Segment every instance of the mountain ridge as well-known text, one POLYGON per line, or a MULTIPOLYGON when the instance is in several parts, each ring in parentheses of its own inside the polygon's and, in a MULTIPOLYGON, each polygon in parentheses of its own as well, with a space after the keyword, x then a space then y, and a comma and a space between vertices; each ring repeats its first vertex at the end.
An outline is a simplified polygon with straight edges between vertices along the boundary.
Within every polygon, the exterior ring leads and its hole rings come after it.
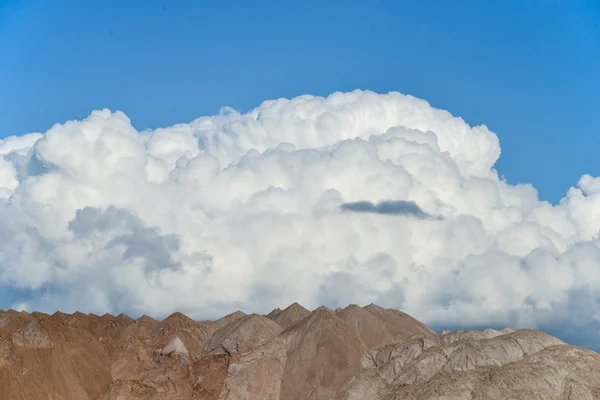
POLYGON ((600 399, 600 355, 590 350, 570 345, 539 330, 488 329, 435 332, 406 313, 372 304, 363 307, 353 304, 335 310, 322 306, 310 311, 296 302, 282 309, 277 308, 267 315, 249 314, 238 311, 214 321, 196 321, 176 311, 160 321, 145 315, 135 319, 124 314, 99 316, 94 314, 56 312, 51 315, 39 312, 0 311, 0 399, 137 400, 289 400, 430 399, 442 395, 455 399, 473 400, 514 398, 565 399, 600 399))

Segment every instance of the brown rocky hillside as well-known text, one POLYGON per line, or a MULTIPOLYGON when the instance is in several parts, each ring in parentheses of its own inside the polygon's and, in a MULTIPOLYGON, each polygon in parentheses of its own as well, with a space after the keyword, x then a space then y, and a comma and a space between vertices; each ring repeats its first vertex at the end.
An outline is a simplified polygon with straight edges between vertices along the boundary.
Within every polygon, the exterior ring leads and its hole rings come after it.
POLYGON ((302 400, 483 399, 532 399, 583 400, 600 399, 600 354, 569 345, 538 330, 443 331, 437 334, 405 313, 372 305, 361 307, 354 305, 334 311, 325 307, 310 311, 295 303, 284 309, 276 309, 265 316, 235 312, 216 321, 195 321, 178 312, 161 321, 145 316, 135 320, 125 315, 66 314, 58 312, 52 315, 0 310, 0 399, 132 400, 142 399, 163 400, 302 400))

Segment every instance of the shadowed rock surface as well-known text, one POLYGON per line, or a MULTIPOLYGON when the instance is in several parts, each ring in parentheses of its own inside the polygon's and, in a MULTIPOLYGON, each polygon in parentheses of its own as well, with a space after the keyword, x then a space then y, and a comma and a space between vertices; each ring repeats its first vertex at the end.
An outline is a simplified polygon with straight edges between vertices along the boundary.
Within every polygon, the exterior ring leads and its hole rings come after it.
POLYGON ((0 310, 0 399, 147 400, 332 400, 454 399, 459 400, 501 399, 586 400, 600 399, 600 354, 568 344, 537 330, 492 329, 435 333, 423 324, 403 312, 371 305, 364 307, 353 305, 333 311, 323 306, 311 312, 295 303, 282 310, 277 308, 265 316, 235 312, 216 321, 196 321, 176 312, 160 322, 146 315, 135 320, 123 314, 116 316, 58 312, 53 315, 0 310))

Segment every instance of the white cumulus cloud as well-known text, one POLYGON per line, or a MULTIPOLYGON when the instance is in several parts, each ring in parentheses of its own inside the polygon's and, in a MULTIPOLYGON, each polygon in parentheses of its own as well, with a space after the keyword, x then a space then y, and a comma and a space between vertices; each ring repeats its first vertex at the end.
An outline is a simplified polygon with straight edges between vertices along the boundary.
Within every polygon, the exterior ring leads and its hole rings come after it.
POLYGON ((398 93, 380 94, 356 91, 322 97, 308 96, 267 101, 245 115, 226 107, 218 115, 198 118, 190 123, 138 133, 123 112, 95 111, 86 119, 53 126, 49 131, 0 140, 0 288, 10 288, 26 297, 13 300, 20 307, 30 309, 165 315, 177 309, 199 318, 216 316, 238 308, 262 312, 297 300, 309 307, 373 302, 401 308, 428 323, 503 324, 534 327, 570 326, 564 335, 596 335, 600 329, 598 298, 600 294, 600 179, 585 174, 556 207, 540 201, 532 185, 511 185, 499 178, 494 165, 500 154, 498 138, 484 126, 471 127, 462 120, 419 99, 398 93))

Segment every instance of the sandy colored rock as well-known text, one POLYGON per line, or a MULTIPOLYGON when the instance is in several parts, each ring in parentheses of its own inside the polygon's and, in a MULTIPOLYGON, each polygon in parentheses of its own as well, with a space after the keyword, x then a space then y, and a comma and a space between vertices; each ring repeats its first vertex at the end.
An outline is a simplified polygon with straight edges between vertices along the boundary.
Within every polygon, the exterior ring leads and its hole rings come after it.
POLYGON ((541 331, 504 329, 444 331, 436 334, 417 320, 402 312, 373 305, 362 307, 350 305, 335 312, 324 306, 311 312, 295 303, 282 310, 276 309, 266 316, 236 312, 216 321, 196 321, 176 312, 160 322, 146 315, 135 320, 125 315, 68 314, 59 312, 52 314, 18 312, 11 310, 0 312, 0 400, 45 400, 304 400, 337 399, 356 400, 507 399, 580 400, 600 399, 600 355, 592 351, 569 345, 541 331))
POLYGON ((272 319, 272 317, 276 315, 283 310, 277 307, 267 314, 264 316, 270 319, 272 319))
POLYGON ((277 337, 272 340, 242 355, 234 356, 230 362, 219 399, 226 400, 248 400, 252 399, 271 400, 279 400, 281 395, 281 382, 283 377, 286 360, 285 342, 281 337, 277 337))
POLYGON ((422 323, 409 315, 398 310, 380 307, 374 304, 371 304, 364 307, 364 309, 370 312, 379 318, 387 329, 395 336, 399 336, 404 338, 420 334, 430 336, 436 334, 432 330, 422 323))
POLYGON ((337 392, 344 382, 357 372, 360 365, 360 361, 366 348, 354 331, 339 317, 331 310, 324 306, 315 310, 307 317, 284 332, 283 336, 286 343, 287 359, 281 389, 281 399, 330 399, 335 398, 337 392))
POLYGON ((155 326, 150 335, 150 347, 154 352, 158 352, 170 343, 177 337, 183 343, 191 360, 195 360, 202 357, 205 347, 212 337, 214 332, 218 331, 218 325, 214 322, 208 321, 198 322, 180 313, 177 312, 172 314, 155 326))
POLYGON ((353 332, 361 341, 367 349, 369 349, 383 345, 393 336, 384 324, 376 315, 356 305, 350 305, 336 313, 337 316, 346 322, 353 332))
POLYGON ((567 345, 558 339, 539 331, 532 330, 514 331, 510 330, 498 331, 488 329, 483 331, 442 332, 435 337, 414 338, 404 342, 389 344, 367 354, 362 370, 344 387, 341 398, 347 400, 368 399, 425 399, 440 398, 473 400, 496 399, 600 399, 600 355, 591 351, 567 345))
POLYGON ((5 313, 0 316, 6 322, 0 330, 0 399, 96 399, 104 393, 112 382, 110 371, 110 358, 106 348, 88 329, 81 328, 76 320, 83 316, 57 315, 39 319, 33 316, 21 313, 5 313))
POLYGON ((13 345, 20 347, 25 347, 35 349, 51 348, 53 345, 49 335, 44 328, 40 327, 39 323, 35 321, 30 321, 21 331, 10 334, 13 345))
POLYGON ((189 353, 183 342, 176 336, 160 351, 161 355, 165 356, 174 355, 174 354, 188 357, 189 353))
POLYGON ((281 327, 272 321, 265 317, 257 314, 250 314, 242 317, 229 324, 224 326, 215 332, 212 337, 206 348, 207 352, 211 354, 221 354, 225 353, 229 354, 236 353, 241 355, 249 352, 253 349, 269 342, 279 336, 282 331, 281 327))
POLYGON ((295 302, 283 310, 269 317, 273 321, 283 328, 284 330, 310 315, 310 311, 305 308, 299 304, 295 302))
POLYGON ((150 317, 146 315, 143 315, 137 319, 136 322, 139 323, 143 323, 149 325, 158 325, 159 322, 153 318, 150 317))
POLYGON ((238 310, 223 317, 214 322, 220 327, 221 327, 225 326, 246 315, 245 313, 239 310, 238 310))

